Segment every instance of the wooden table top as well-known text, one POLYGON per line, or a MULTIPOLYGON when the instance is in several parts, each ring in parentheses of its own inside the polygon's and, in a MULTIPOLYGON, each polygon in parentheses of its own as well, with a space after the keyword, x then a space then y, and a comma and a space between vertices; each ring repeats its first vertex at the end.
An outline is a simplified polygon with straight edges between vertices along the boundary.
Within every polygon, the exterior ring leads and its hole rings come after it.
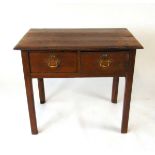
POLYGON ((15 47, 14 49, 19 50, 52 50, 50 49, 57 50, 94 50, 115 49, 140 49, 144 48, 142 46, 130 32, 125 28, 106 28, 102 29, 30 29, 19 42, 15 47))

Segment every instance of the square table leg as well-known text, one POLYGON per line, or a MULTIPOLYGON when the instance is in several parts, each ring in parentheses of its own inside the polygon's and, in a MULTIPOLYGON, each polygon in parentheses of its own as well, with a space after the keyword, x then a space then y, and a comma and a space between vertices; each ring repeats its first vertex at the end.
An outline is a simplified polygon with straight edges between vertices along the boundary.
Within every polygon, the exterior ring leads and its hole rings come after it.
POLYGON ((41 104, 45 103, 45 95, 44 82, 43 78, 38 78, 38 86, 39 92, 40 102, 41 104))
POLYGON ((126 79, 125 86, 124 102, 123 109, 122 125, 121 132, 123 133, 127 133, 128 127, 129 113, 130 107, 131 93, 132 89, 132 85, 133 77, 132 76, 128 76, 124 79, 126 79))
POLYGON ((25 83, 26 92, 27 96, 27 100, 28 106, 29 114, 31 129, 32 134, 38 134, 37 124, 36 117, 35 108, 34 101, 33 90, 32 79, 30 75, 29 59, 28 52, 22 51, 22 56, 23 68, 25 83))
POLYGON ((129 70, 125 78, 125 89, 124 98, 123 111, 122 122, 121 133, 127 133, 128 129, 129 114, 130 108, 131 95, 132 89, 133 77, 134 69, 135 57, 136 51, 134 51, 130 53, 129 58, 130 56, 129 60, 130 58, 129 65, 129 70))
POLYGON ((120 77, 116 76, 114 77, 113 78, 113 82, 112 89, 112 93, 111 102, 113 103, 117 103, 118 90, 119 78, 120 77))

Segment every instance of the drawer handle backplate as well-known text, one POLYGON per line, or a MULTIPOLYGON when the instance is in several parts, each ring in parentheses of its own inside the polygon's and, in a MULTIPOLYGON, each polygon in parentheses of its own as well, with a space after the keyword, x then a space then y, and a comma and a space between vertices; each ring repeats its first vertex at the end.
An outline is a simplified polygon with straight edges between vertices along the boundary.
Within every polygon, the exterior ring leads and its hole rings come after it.
POLYGON ((106 68, 110 66, 112 62, 112 60, 108 58, 108 55, 107 54, 103 54, 99 59, 99 66, 102 68, 106 68))
POLYGON ((58 68, 60 64, 61 61, 60 60, 56 55, 52 54, 51 54, 49 59, 48 62, 48 66, 51 68, 58 68))

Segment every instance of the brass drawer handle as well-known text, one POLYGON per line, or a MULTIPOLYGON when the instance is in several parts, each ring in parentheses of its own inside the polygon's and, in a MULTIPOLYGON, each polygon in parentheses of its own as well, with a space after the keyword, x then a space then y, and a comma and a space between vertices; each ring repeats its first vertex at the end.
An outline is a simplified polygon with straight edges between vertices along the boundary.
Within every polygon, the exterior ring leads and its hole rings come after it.
POLYGON ((99 62, 99 66, 102 68, 106 68, 110 66, 112 62, 112 60, 108 58, 108 55, 106 54, 104 54, 100 57, 99 62))
POLYGON ((60 60, 56 55, 52 54, 51 54, 49 59, 48 62, 48 66, 51 68, 58 68, 60 64, 61 61, 60 60))

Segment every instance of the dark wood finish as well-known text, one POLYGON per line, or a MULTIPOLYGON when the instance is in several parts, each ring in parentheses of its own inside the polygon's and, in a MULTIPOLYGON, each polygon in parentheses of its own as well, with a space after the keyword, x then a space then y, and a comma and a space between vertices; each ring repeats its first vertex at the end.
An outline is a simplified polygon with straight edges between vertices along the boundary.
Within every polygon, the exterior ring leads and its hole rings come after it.
POLYGON ((23 69, 25 81, 25 85, 27 97, 28 108, 29 112, 30 122, 31 126, 31 130, 32 134, 38 134, 37 124, 36 119, 35 107, 34 103, 33 88, 32 83, 32 79, 30 75, 30 71, 29 60, 28 53, 26 52, 20 52, 22 53, 22 57, 23 69))
POLYGON ((44 82, 43 78, 38 78, 38 86, 39 92, 40 102, 41 104, 45 103, 45 93, 44 86, 44 82))
POLYGON ((128 73, 125 78, 126 82, 125 80, 125 88, 124 99, 123 110, 122 123, 121 132, 123 133, 127 133, 128 129, 129 112, 130 108, 130 103, 131 97, 132 87, 133 77, 134 69, 135 59, 136 51, 132 51, 134 52, 130 53, 130 71, 129 69, 128 73))
POLYGON ((111 100, 115 104, 117 101, 118 87, 119 81, 119 77, 125 77, 126 80, 125 85, 125 89, 123 109, 122 122, 121 132, 126 133, 128 129, 128 125, 130 104, 132 87, 135 57, 136 49, 142 49, 142 46, 127 29, 123 28, 117 29, 30 29, 27 33, 16 46, 14 49, 20 49, 22 52, 23 69, 24 71, 25 83, 29 112, 31 127, 32 134, 38 134, 34 102, 32 83, 32 78, 38 78, 38 84, 40 100, 41 104, 45 102, 45 94, 43 78, 59 78, 92 77, 113 77, 112 95, 111 100))
POLYGON ((114 78, 113 76, 113 80, 112 91, 112 95, 111 102, 113 103, 117 103, 118 90, 119 78, 120 77, 115 76, 114 78))
MULTIPOLYGON (((77 78, 84 77, 82 78, 91 77, 89 78, 94 77, 111 77, 112 75, 110 75, 106 73, 102 74, 104 73, 101 74, 95 73, 94 74, 90 73, 31 73, 31 77, 34 78, 77 78)), ((125 77, 126 75, 126 73, 121 73, 123 74, 117 73, 115 74, 113 76, 116 75, 114 76, 125 77)))
POLYGON ((97 74, 100 75, 108 75, 110 76, 116 74, 126 73, 126 72, 128 68, 129 53, 127 52, 93 52, 95 53, 89 52, 81 52, 81 73, 87 73, 91 75, 97 74), (101 67, 99 64, 100 58, 101 60, 102 55, 106 55, 107 59, 111 61, 111 64, 109 66, 105 67, 101 67))
POLYGON ((53 49, 60 50, 85 50, 90 51, 90 50, 94 51, 106 49, 140 49, 144 48, 141 45, 134 37, 126 28, 114 28, 110 29, 109 28, 105 29, 30 29, 28 32, 20 42, 16 45, 15 49, 30 50, 49 50, 53 49))
POLYGON ((55 52, 51 51, 47 52, 45 51, 43 52, 31 52, 30 54, 30 58, 31 72, 34 73, 60 73, 73 72, 77 72, 77 52, 55 52), (54 67, 52 68, 48 66, 49 61, 51 55, 55 55, 60 62, 59 66, 58 67, 54 67))

